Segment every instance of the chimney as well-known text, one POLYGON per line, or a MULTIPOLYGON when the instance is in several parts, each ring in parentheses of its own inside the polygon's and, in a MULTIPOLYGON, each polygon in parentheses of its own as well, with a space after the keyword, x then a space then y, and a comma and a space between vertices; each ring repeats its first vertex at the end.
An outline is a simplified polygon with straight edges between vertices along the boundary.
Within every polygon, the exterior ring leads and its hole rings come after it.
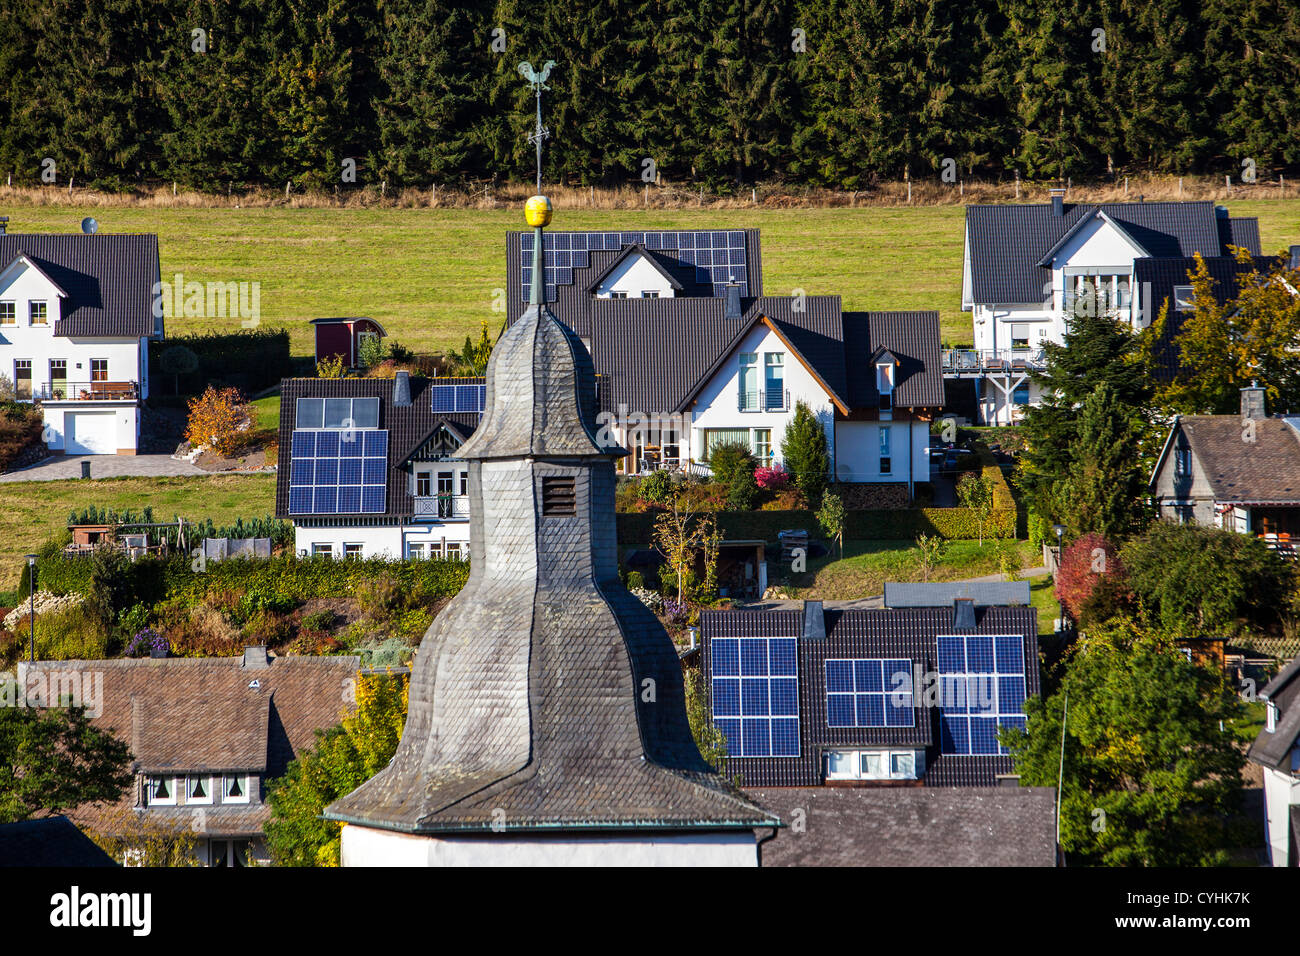
POLYGON ((975 630, 976 624, 974 600, 968 597, 959 597, 954 599, 954 617, 953 630, 959 632, 975 630))
POLYGON ((264 669, 270 666, 267 649, 263 644, 258 646, 247 646, 245 649, 242 662, 242 667, 246 669, 264 669))
POLYGON ((1265 390, 1253 381, 1250 387, 1242 387, 1240 406, 1242 420, 1261 420, 1265 418, 1265 390))
POLYGON ((732 280, 726 285, 726 294, 725 317, 731 319, 737 319, 741 317, 741 312, 740 291, 739 284, 732 280))
POLYGON ((394 376, 392 403, 394 407, 408 407, 412 404, 409 379, 409 373, 405 370, 398 370, 394 376))
POLYGON ((1064 201, 1066 190, 1058 187, 1050 189, 1050 193, 1053 217, 1062 217, 1064 214, 1064 201))
POLYGON ((805 600, 803 604, 803 636, 805 640, 826 640, 826 634, 823 605, 822 601, 805 600))
POLYGON ((1300 245, 1291 245, 1289 249, 1289 269, 1300 269, 1300 245))

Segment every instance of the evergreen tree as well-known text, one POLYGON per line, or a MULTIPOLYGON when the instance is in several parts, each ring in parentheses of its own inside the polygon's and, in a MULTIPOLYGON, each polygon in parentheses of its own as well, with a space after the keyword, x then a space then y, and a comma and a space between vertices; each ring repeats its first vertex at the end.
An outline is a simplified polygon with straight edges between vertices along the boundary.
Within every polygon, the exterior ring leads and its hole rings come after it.
POLYGON ((784 433, 781 444, 782 457, 785 468, 792 473, 795 482, 810 508, 816 508, 820 506, 830 467, 828 446, 825 429, 804 402, 800 401, 796 406, 795 413, 784 433))
POLYGON ((1078 412, 1078 430, 1069 447, 1070 473, 1064 479, 1064 492, 1058 498, 1068 509, 1064 516, 1071 537, 1095 532, 1109 539, 1123 537, 1135 530, 1140 521, 1142 497, 1145 491, 1145 474, 1140 452, 1143 426, 1134 408, 1120 402, 1114 389, 1103 382, 1082 404, 1078 412))

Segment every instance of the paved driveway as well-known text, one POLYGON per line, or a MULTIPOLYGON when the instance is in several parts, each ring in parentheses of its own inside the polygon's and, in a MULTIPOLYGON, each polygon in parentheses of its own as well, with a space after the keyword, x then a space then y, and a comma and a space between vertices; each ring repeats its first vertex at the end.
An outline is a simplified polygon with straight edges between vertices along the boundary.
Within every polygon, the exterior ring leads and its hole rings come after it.
POLYGON ((20 470, 0 475, 0 483, 80 478, 82 461, 90 461, 92 479, 98 478, 148 476, 192 476, 209 474, 191 463, 173 459, 168 454, 127 456, 109 455, 74 456, 52 456, 44 461, 20 470))

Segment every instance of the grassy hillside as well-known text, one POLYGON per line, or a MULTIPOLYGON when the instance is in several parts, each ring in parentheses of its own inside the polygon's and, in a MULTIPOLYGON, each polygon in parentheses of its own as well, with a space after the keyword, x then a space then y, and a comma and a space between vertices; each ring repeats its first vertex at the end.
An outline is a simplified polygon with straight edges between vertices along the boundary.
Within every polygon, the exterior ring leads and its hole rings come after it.
POLYGON ((216 475, 209 477, 153 477, 8 483, 0 486, 0 592, 17 586, 24 554, 34 551, 54 534, 65 529, 68 512, 90 505, 138 511, 151 505, 157 520, 169 520, 176 514, 191 518, 210 517, 218 527, 241 517, 260 517, 274 512, 275 474, 265 475, 216 475))
MULTIPOLYGON (((260 282, 262 322, 289 328, 295 354, 311 353, 308 318, 337 315, 370 315, 382 323, 393 339, 421 352, 455 347, 485 320, 495 332, 504 317, 492 311, 494 290, 505 288, 505 232, 523 225, 519 210, 416 209, 75 207, 8 205, 11 231, 73 232, 84 215, 96 215, 104 232, 157 232, 165 279, 181 271, 187 281, 260 282)), ((764 290, 779 295, 800 287, 810 294, 840 294, 847 309, 937 309, 942 315, 945 341, 971 341, 970 318, 959 310, 964 213, 959 206, 806 209, 734 209, 697 211, 559 210, 554 226, 561 229, 760 228, 763 233, 764 290)), ((1265 252, 1300 240, 1300 200, 1228 202, 1234 214, 1259 216, 1265 252)), ((169 318, 169 331, 237 330, 238 320, 169 318)))

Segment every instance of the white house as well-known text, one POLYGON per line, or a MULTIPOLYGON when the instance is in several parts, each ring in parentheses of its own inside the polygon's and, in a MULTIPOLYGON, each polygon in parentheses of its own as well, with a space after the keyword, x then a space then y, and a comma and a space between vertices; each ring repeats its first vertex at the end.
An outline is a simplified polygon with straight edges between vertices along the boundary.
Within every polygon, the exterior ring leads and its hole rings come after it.
POLYGON ((153 290, 159 279, 157 239, 152 235, 56 235, 0 234, 0 373, 13 382, 17 399, 37 402, 43 411, 47 446, 56 454, 136 454, 139 445, 141 404, 148 396, 148 342, 163 335, 163 318, 154 315, 153 290))
POLYGON ((467 557, 470 526, 467 464, 456 457, 457 448, 475 431, 484 402, 484 379, 423 379, 399 372, 396 378, 288 379, 282 385, 279 468, 277 478, 277 516, 294 521, 296 552, 303 557, 415 559, 467 557))
POLYGON ((1265 725, 1249 750, 1249 758, 1261 766, 1263 773, 1267 839, 1270 862, 1275 867, 1300 867, 1300 855, 1296 852, 1300 837, 1300 678, 1300 658, 1296 658, 1280 671, 1262 690, 1259 696, 1266 706, 1265 725))
POLYGON ((945 375, 975 380, 979 420, 990 425, 1015 422, 1018 407, 1039 402, 1041 396, 1029 373, 1042 366, 1043 342, 1063 343, 1069 317, 1090 312, 1117 315, 1139 329, 1151 324, 1161 305, 1149 283, 1137 282, 1136 263, 1194 256, 1224 257, 1232 246, 1242 246, 1258 257, 1260 250, 1257 220, 1228 217, 1226 209, 1206 202, 1067 204, 1064 189, 1054 189, 1048 204, 974 205, 967 207, 961 308, 972 313, 974 349, 950 349, 943 355, 945 375))

